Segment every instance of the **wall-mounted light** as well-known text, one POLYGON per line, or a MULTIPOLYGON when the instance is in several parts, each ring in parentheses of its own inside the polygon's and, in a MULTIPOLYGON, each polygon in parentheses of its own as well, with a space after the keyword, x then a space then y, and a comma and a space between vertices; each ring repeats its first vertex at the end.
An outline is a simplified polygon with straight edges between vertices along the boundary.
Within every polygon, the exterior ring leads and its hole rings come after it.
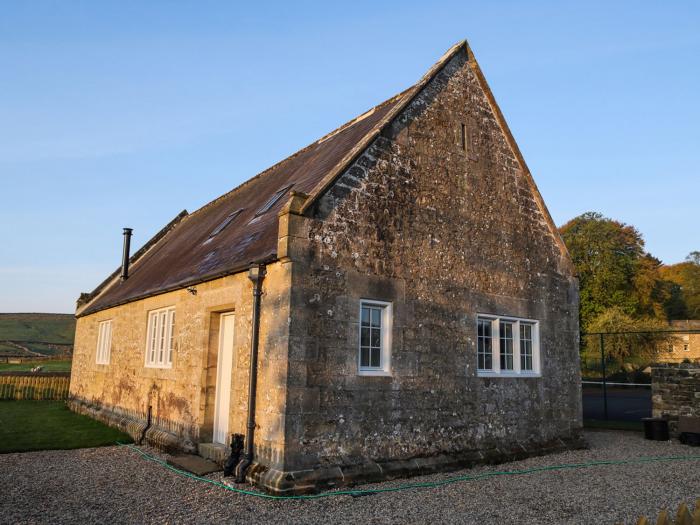
POLYGON ((197 295, 197 288, 193 286, 189 287, 188 286, 187 290, 190 294, 195 295, 197 295))

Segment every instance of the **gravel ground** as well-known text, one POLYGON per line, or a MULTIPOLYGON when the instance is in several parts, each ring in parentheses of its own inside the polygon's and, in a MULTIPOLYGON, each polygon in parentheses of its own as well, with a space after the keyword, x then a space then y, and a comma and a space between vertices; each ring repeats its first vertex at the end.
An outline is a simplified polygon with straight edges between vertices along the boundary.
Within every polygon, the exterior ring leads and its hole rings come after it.
MULTIPOLYGON (((72 451, 51 451, 0 455, 0 523, 220 523, 468 523, 472 524, 509 523, 548 524, 633 523, 640 514, 654 517, 660 508, 675 509, 683 500, 690 504, 700 495, 700 461, 660 462, 619 466, 598 466, 585 469, 550 471, 518 476, 505 476, 476 481, 460 482, 438 488, 409 490, 357 498, 341 496, 309 501, 271 501, 238 494, 177 475, 122 446, 72 451)), ((440 481, 450 477, 496 470, 513 470, 557 464, 631 458, 643 456, 700 455, 700 450, 671 442, 646 442, 639 433, 602 431, 585 434, 591 449, 568 452, 495 466, 486 466, 458 472, 418 477, 408 482, 440 481)), ((395 486, 408 481, 398 480, 361 488, 395 486)), ((221 479, 218 473, 211 479, 221 479)))

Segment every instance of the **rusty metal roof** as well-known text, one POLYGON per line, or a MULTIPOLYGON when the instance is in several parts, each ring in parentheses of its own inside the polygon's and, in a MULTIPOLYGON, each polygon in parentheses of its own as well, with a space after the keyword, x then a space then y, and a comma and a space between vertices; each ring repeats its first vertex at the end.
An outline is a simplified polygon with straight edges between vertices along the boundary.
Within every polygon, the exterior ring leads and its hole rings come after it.
POLYGON ((120 304, 242 271, 252 263, 274 260, 276 256, 278 229, 278 212, 288 199, 289 191, 310 193, 353 149, 402 99, 407 91, 395 96, 275 165, 191 214, 184 216, 160 238, 147 243, 150 247, 133 260, 128 280, 120 282, 117 271, 87 297, 87 306, 79 315, 85 315, 120 304), (271 206, 268 211, 257 216, 258 212, 278 191, 288 187, 288 192, 271 206), (237 210, 242 210, 217 234, 211 237, 212 232, 237 210))

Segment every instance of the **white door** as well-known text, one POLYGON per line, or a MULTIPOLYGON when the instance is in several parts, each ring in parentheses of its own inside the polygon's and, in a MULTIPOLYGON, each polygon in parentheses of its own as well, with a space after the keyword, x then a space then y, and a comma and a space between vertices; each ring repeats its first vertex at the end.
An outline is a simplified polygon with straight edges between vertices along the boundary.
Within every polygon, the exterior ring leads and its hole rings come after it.
POLYGON ((217 378, 215 400, 215 407, 213 437, 213 442, 228 445, 229 439, 228 432, 232 377, 233 357, 234 327, 234 314, 222 314, 220 322, 219 343, 217 369, 217 378))

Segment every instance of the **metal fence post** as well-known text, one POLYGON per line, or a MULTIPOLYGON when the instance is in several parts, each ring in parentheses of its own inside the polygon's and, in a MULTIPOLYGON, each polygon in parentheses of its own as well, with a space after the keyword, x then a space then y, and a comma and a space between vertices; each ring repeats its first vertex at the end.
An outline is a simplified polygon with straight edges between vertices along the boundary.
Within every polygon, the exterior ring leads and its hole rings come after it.
POLYGON ((607 391, 606 368, 606 363, 604 345, 604 334, 599 334, 600 340, 601 357, 602 367, 602 372, 603 376, 602 379, 603 395, 604 415, 604 419, 608 421, 608 408, 607 391))

